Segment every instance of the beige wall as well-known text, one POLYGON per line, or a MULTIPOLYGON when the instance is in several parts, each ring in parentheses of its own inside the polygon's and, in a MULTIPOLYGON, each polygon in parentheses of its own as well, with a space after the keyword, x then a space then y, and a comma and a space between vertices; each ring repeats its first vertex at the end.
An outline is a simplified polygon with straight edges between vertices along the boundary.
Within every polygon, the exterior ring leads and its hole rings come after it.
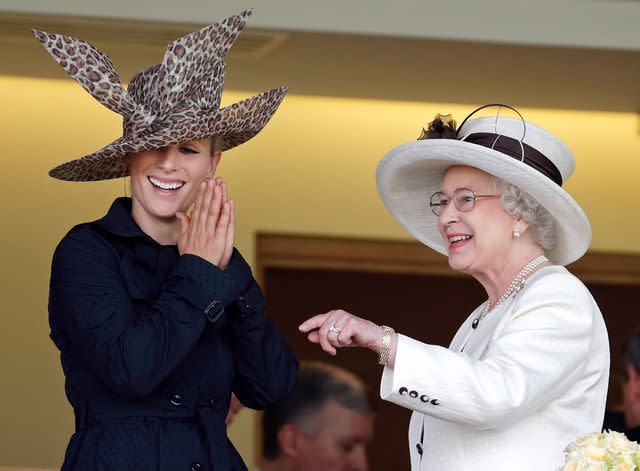
MULTIPOLYGON (((53 467, 59 465, 73 424, 71 411, 65 400, 57 352, 49 339, 46 308, 50 258, 56 243, 72 225, 102 216, 113 198, 123 194, 123 182, 67 183, 50 179, 45 172, 56 164, 91 151, 119 136, 120 123, 116 115, 102 108, 71 80, 47 80, 0 76, 0 128, 3 138, 2 147, 3 183, 0 187, 3 221, 0 233, 2 270, 1 291, 3 323, 0 336, 0 418, 0 466, 53 467)), ((385 210, 377 195, 374 179, 375 166, 382 155, 394 145, 416 138, 421 127, 438 112, 450 112, 460 119, 478 104, 458 105, 289 96, 266 130, 255 140, 224 155, 220 172, 230 183, 238 210, 237 246, 254 262, 254 236, 259 231, 383 238, 410 238, 385 210)), ((640 124, 635 114, 556 110, 520 109, 524 116, 560 135, 577 157, 577 172, 566 187, 587 212, 593 224, 593 250, 640 252, 638 244, 639 221, 638 177, 640 173, 640 124)), ((232 430, 232 437, 248 462, 254 460, 252 415, 243 412, 232 430)), ((251 92, 235 92, 224 95, 227 103, 246 97, 251 92)))
POLYGON ((70 0, 2 0, 0 11, 33 13, 49 15, 101 17, 127 20, 166 21, 197 23, 213 21, 253 6, 255 10, 250 27, 295 31, 333 32, 402 37, 432 38, 477 41, 639 50, 640 37, 637 33, 637 26, 640 20, 640 6, 636 2, 556 0, 552 1, 472 0, 458 0, 454 2, 444 2, 437 0, 351 0, 325 0, 318 2, 291 0, 218 0, 214 2, 199 0, 183 0, 179 2, 158 2, 154 0, 111 0, 107 2, 70 0))

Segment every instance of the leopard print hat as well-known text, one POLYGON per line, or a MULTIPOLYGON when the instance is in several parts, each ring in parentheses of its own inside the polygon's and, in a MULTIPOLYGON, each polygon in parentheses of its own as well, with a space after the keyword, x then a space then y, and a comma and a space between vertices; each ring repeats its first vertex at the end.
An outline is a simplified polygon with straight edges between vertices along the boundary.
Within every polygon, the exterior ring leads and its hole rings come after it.
POLYGON ((36 30, 34 34, 59 64, 86 90, 101 104, 123 116, 123 136, 96 152, 56 166, 48 174, 54 178, 70 181, 94 181, 123 177, 129 175, 122 158, 128 154, 162 147, 182 142, 216 136, 220 137, 222 150, 228 150, 247 141, 259 133, 275 112, 285 95, 286 87, 273 89, 223 108, 219 108, 225 73, 225 55, 245 25, 253 10, 247 10, 182 37, 168 45, 162 63, 150 67, 135 75, 126 90, 122 85, 117 71, 108 57, 92 45, 80 39, 36 30))

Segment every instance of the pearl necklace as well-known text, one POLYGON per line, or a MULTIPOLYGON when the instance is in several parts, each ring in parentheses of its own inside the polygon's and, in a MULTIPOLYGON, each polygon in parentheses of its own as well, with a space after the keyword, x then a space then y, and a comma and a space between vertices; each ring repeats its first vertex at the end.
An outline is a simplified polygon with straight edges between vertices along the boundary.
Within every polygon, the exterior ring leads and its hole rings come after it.
MULTIPOLYGON (((530 272, 537 267, 542 264, 549 261, 547 257, 543 255, 541 255, 532 260, 515 276, 506 292, 502 295, 493 307, 493 309, 500 305, 513 295, 515 296, 524 286, 525 279, 530 272)), ((490 310, 489 304, 489 300, 487 300, 479 316, 474 319, 472 323, 472 328, 476 329, 480 321, 487 315, 490 310)))

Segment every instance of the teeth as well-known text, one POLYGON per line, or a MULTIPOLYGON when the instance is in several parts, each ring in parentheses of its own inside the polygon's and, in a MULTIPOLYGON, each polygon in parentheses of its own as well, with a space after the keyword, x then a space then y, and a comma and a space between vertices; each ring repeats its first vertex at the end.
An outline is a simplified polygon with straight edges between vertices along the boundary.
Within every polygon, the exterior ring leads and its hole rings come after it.
POLYGON ((168 190, 174 190, 180 188, 184 185, 184 182, 180 182, 166 183, 160 181, 152 177, 149 177, 149 179, 153 185, 161 189, 168 190))
POLYGON ((460 235, 462 236, 458 236, 450 237, 449 240, 450 243, 454 243, 459 241, 466 240, 471 238, 471 236, 465 235, 460 235))

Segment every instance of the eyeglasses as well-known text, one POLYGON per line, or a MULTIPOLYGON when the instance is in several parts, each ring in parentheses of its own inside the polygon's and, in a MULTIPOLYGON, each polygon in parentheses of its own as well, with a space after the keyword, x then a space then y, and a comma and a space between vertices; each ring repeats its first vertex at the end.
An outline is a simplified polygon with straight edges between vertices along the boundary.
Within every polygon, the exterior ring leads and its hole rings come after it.
MULTIPOLYGON (((459 211, 466 212, 471 211, 474 207, 477 199, 486 198, 498 197, 501 195, 481 195, 477 194, 471 190, 464 188, 460 188, 453 192, 452 198, 453 204, 459 211)), ((430 206, 433 212, 436 216, 440 216, 444 212, 450 201, 449 197, 450 196, 443 192, 436 192, 430 196, 430 206)))

